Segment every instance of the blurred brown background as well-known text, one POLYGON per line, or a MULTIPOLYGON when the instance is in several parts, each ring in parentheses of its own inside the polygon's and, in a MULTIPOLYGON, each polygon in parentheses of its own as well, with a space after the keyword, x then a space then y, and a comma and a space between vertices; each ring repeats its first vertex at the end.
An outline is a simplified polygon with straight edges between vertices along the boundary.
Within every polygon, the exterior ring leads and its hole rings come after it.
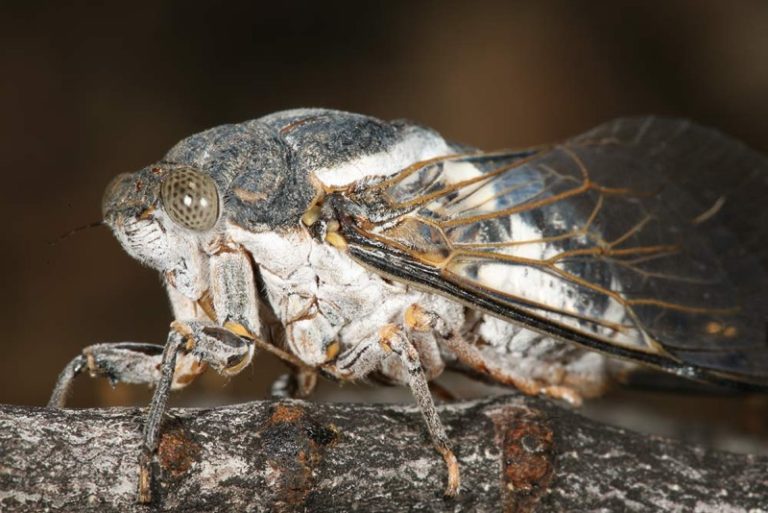
MULTIPOLYGON (((578 2, 568 0, 516 2, 289 2, 249 3, 131 2, 127 4, 3 2, 0 8, 0 163, 2 174, 2 355, 0 359, 0 402, 43 405, 61 367, 84 346, 99 341, 164 341, 170 315, 157 275, 133 262, 104 228, 85 231, 52 246, 48 243, 70 229, 99 219, 102 189, 115 174, 140 168, 158 158, 179 139, 211 126, 257 117, 275 110, 303 106, 321 106, 363 112, 387 119, 405 117, 427 124, 452 139, 488 149, 531 145, 563 138, 616 116, 649 113, 688 117, 723 129, 764 151, 768 150, 768 3, 761 1, 578 2)), ((282 370, 277 363, 260 355, 255 365, 230 383, 211 375, 174 400, 197 405, 264 397, 268 382, 282 370)), ((71 403, 78 406, 142 403, 148 392, 81 378, 71 403)), ((740 407, 726 401, 722 416, 741 418, 740 407)))

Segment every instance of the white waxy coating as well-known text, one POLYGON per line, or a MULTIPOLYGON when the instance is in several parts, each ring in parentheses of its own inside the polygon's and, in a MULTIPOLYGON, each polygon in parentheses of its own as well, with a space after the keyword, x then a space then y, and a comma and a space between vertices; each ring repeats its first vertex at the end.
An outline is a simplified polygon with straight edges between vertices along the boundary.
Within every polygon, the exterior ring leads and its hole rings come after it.
POLYGON ((400 142, 383 152, 368 154, 331 168, 321 168, 313 172, 316 179, 328 188, 342 187, 365 178, 387 176, 397 173, 415 162, 426 160, 455 153, 443 139, 435 133, 420 129, 415 129, 400 142))
POLYGON ((389 283, 355 263, 344 253, 331 246, 317 242, 304 232, 295 231, 282 236, 273 232, 256 234, 231 226, 230 235, 251 253, 260 267, 268 298, 276 314, 296 340, 289 340, 292 349, 309 365, 318 365, 327 361, 324 344, 335 339, 339 339, 342 351, 377 335, 379 329, 389 323, 402 323, 404 310, 414 302, 423 305, 443 316, 463 322, 463 307, 444 298, 412 289, 397 283, 389 283), (298 318, 305 318, 309 312, 314 322, 296 322, 298 318), (303 342, 302 337, 312 339, 303 342))
MULTIPOLYGON (((342 352, 377 336, 380 328, 390 323, 402 324, 404 311, 415 302, 450 323, 449 329, 461 332, 465 329, 465 308, 457 303, 441 296, 416 290, 402 284, 389 282, 362 267, 336 248, 316 241, 304 232, 294 231, 287 234, 267 233, 255 234, 233 225, 229 229, 230 236, 249 251, 260 268, 268 299, 279 318, 288 328, 289 346, 294 353, 309 365, 320 365, 326 361, 325 344, 331 340, 339 340, 342 352), (312 312, 311 319, 295 322, 297 318, 305 316, 308 311, 312 312)), ((605 357, 570 347, 560 342, 542 340, 540 335, 484 314, 476 334, 480 334, 490 350, 499 352, 492 357, 508 361, 507 365, 514 373, 560 384, 569 372, 588 376, 588 380, 575 381, 574 386, 596 387, 606 379, 605 357), (562 346, 571 349, 562 363, 554 362, 555 355, 563 356, 562 346)), ((378 370, 397 383, 408 378, 396 360, 388 359, 378 370)), ((437 376, 442 366, 439 362, 427 367, 427 372, 437 376)))
MULTIPOLYGON (((618 332, 608 327, 598 327, 597 335, 612 338, 615 343, 644 348, 648 346, 644 335, 627 323, 628 315, 627 308, 612 298, 608 298, 607 305, 593 305, 582 303, 588 290, 552 272, 542 263, 557 256, 562 250, 552 243, 546 241, 542 230, 522 215, 512 214, 509 218, 509 231, 515 244, 494 249, 498 253, 543 264, 539 265, 525 265, 501 261, 456 258, 448 267, 458 275, 468 277, 467 268, 477 269, 477 281, 486 287, 536 303, 571 313, 574 317, 543 311, 543 315, 557 322, 578 326, 579 321, 577 316, 581 314, 600 319, 607 323, 626 325, 626 331, 618 332)), ((444 206, 445 198, 438 198, 427 207, 437 211, 446 210, 450 213, 454 210, 470 210, 475 213, 499 211, 505 207, 498 202, 508 199, 505 195, 498 195, 498 184, 494 181, 489 181, 453 206, 444 206)), ((444 186, 483 176, 482 172, 469 161, 444 162, 441 180, 444 186)), ((620 291, 620 284, 613 278, 610 290, 620 291)), ((561 217, 546 221, 561 224, 566 223, 561 217)))

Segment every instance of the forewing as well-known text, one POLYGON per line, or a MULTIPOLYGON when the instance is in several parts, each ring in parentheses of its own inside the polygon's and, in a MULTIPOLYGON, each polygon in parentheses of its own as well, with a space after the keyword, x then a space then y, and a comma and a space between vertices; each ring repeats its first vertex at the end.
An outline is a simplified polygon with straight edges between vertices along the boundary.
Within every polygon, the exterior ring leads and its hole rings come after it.
POLYGON ((768 349, 766 331, 768 300, 768 215, 763 205, 768 198, 768 160, 739 142, 717 132, 684 121, 642 118, 613 121, 557 146, 525 152, 455 156, 417 164, 388 180, 347 193, 342 224, 352 257, 384 274, 423 286, 499 316, 596 349, 663 367, 683 375, 716 376, 756 383, 768 382, 768 349))

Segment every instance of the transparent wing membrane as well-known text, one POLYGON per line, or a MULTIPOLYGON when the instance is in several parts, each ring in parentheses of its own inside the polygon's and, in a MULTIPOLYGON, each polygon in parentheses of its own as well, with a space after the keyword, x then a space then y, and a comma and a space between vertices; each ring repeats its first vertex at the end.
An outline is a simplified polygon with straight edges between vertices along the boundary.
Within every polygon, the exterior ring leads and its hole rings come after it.
POLYGON ((373 268, 472 304, 493 303, 480 308, 543 331, 613 353, 687 373, 699 368, 736 380, 768 382, 768 342, 766 332, 768 284, 768 160, 742 144, 719 133, 683 121, 640 118, 613 121, 557 146, 521 152, 453 156, 417 164, 386 180, 346 195, 355 205, 345 223, 351 254, 373 268))

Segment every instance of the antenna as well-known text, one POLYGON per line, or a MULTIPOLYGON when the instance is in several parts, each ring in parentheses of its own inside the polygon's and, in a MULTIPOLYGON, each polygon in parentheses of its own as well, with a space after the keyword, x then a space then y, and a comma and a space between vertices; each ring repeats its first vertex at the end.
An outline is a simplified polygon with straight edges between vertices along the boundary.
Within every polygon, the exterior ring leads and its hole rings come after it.
POLYGON ((77 233, 81 232, 85 230, 99 227, 105 225, 103 221, 99 220, 100 221, 90 223, 73 229, 65 233, 54 240, 49 242, 50 245, 56 245, 64 240, 77 233))

